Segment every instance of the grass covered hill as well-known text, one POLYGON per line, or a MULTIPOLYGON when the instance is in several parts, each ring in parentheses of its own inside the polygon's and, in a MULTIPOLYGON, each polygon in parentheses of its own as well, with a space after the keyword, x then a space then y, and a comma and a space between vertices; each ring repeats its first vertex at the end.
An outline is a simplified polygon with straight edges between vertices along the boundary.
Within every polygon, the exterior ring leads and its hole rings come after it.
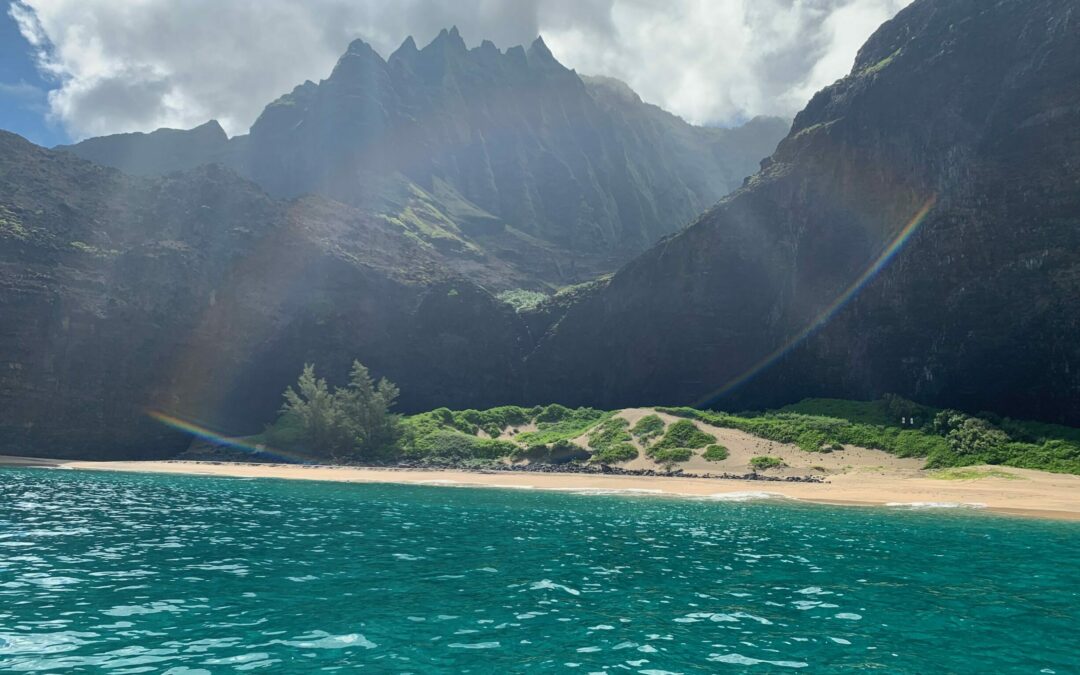
MULTIPOLYGON (((853 454, 875 451, 879 462, 901 470, 935 469, 942 470, 986 464, 1080 474, 1080 429, 926 407, 895 396, 868 402, 812 398, 784 408, 762 412, 730 413, 679 407, 640 408, 610 411, 554 405, 530 407, 504 406, 483 410, 454 411, 444 408, 400 418, 400 428, 393 445, 364 461, 481 468, 493 464, 600 464, 642 469, 705 471, 773 471, 793 473, 850 471, 853 454)), ((304 450, 304 432, 287 414, 257 440, 269 446, 304 450)))

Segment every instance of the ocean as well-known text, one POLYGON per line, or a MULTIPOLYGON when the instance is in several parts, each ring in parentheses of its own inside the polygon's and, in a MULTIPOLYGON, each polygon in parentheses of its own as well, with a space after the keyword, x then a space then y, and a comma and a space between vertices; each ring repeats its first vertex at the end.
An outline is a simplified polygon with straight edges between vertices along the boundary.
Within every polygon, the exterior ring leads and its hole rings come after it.
POLYGON ((239 671, 457 673, 571 672, 588 673, 806 672, 811 673, 1078 673, 1080 663, 1080 524, 995 516, 972 510, 832 507, 775 499, 736 501, 525 490, 358 484, 32 469, 0 469, 0 670, 14 672, 214 673, 239 671))

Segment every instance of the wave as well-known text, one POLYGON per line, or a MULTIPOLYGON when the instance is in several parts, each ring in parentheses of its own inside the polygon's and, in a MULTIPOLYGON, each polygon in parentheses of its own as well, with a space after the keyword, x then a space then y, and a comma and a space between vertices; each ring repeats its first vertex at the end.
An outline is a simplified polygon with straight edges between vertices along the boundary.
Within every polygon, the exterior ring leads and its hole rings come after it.
POLYGON ((762 491, 736 491, 732 492, 715 493, 708 495, 700 496, 697 498, 709 501, 732 502, 743 502, 759 500, 780 499, 794 499, 785 495, 779 493, 762 491))
POLYGON ((932 502, 918 501, 916 502, 887 502, 884 506, 898 508, 906 508, 914 510, 931 509, 965 508, 978 509, 986 508, 988 504, 975 502, 932 502))

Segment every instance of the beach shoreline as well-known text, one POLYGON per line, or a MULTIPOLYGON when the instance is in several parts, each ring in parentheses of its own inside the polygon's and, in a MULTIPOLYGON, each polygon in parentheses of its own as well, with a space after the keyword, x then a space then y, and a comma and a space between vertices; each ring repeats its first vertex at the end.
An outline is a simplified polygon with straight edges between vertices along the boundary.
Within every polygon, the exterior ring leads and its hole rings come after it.
POLYGON ((269 478, 342 482, 548 490, 603 494, 618 493, 713 499, 717 501, 739 501, 774 497, 838 506, 869 506, 922 509, 967 508, 1007 515, 1046 519, 1080 521, 1080 477, 1022 469, 1008 468, 1011 479, 994 476, 969 480, 940 480, 928 474, 916 476, 881 473, 854 473, 828 476, 828 482, 810 483, 709 478, 512 471, 471 471, 459 469, 428 469, 187 461, 92 461, 0 456, 0 467, 27 467, 249 478, 269 478))

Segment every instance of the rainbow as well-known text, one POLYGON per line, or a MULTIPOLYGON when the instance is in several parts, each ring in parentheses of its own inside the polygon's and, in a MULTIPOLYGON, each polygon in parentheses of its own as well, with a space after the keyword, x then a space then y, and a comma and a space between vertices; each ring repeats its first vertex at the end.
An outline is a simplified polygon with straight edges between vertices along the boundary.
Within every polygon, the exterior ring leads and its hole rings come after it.
POLYGON ((799 344, 822 328, 872 280, 876 277, 903 248, 924 221, 935 205, 937 200, 936 196, 931 196, 901 230, 884 248, 872 264, 831 303, 802 329, 739 375, 694 403, 694 407, 706 407, 712 402, 748 381, 765 370, 799 344))
POLYGON ((188 434, 194 437, 206 440, 217 445, 222 445, 255 454, 273 457, 287 463, 318 463, 315 459, 300 453, 272 448, 261 443, 256 443, 241 437, 234 437, 226 436, 194 422, 154 409, 148 409, 145 414, 169 427, 188 434))

